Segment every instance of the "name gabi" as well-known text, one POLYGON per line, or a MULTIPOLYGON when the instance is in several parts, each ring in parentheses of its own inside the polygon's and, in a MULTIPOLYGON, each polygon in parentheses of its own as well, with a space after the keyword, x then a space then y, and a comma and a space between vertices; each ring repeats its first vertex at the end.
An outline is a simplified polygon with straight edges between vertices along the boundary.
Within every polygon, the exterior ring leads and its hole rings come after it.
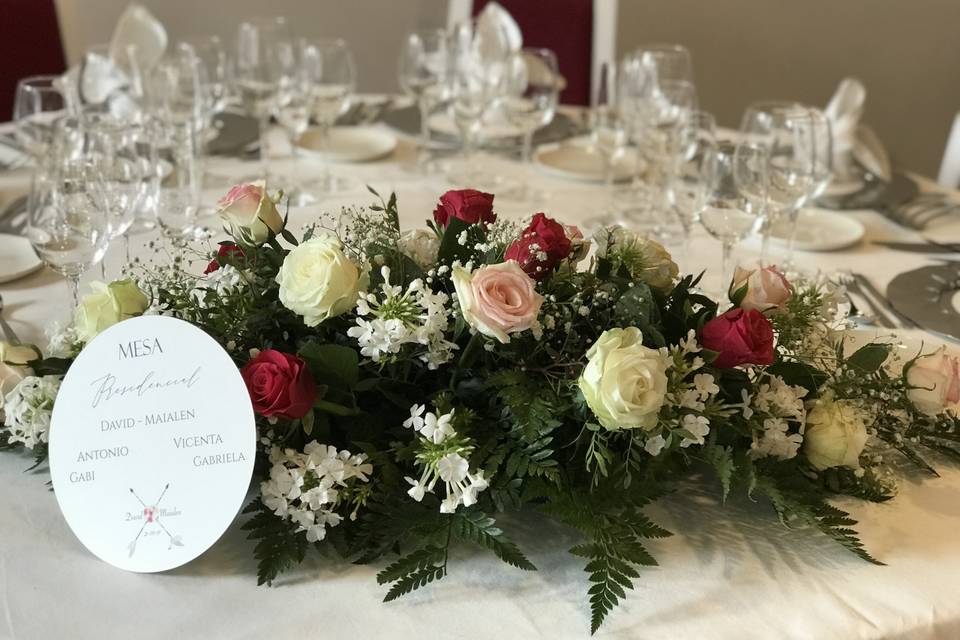
POLYGON ((202 467, 223 464, 227 464, 245 461, 246 458, 242 452, 232 452, 223 454, 215 454, 204 456, 194 456, 193 463, 195 467, 202 467))
POLYGON ((214 434, 180 437, 174 437, 173 441, 177 449, 200 447, 207 445, 222 444, 224 439, 218 434, 214 434))
POLYGON ((184 410, 168 412, 161 412, 153 414, 147 414, 144 419, 145 425, 149 426, 154 425, 158 425, 188 420, 195 418, 195 410, 184 410))
POLYGON ((128 446, 121 446, 117 447, 82 451, 78 452, 77 462, 87 462, 108 459, 118 457, 126 457, 129 452, 128 446))
POLYGON ((94 380, 91 384, 95 389, 91 407, 96 408, 102 402, 108 401, 116 397, 121 397, 131 395, 142 397, 151 391, 159 391, 175 387, 191 388, 198 382, 201 369, 199 365, 189 376, 179 377, 165 380, 158 378, 155 371, 148 372, 141 381, 135 384, 123 384, 114 375, 109 373, 94 380))

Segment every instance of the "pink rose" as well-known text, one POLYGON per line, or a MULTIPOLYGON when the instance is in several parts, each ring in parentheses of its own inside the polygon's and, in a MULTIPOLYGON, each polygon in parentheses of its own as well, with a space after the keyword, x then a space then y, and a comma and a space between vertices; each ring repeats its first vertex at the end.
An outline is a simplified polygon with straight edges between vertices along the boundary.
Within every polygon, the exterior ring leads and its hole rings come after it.
POLYGON ((912 388, 908 392, 908 397, 920 411, 929 415, 935 415, 947 410, 960 415, 960 357, 946 354, 946 349, 943 347, 932 354, 920 357, 906 369, 907 382, 912 388))
POLYGON ((778 311, 783 309, 786 302, 792 295, 792 286, 782 273, 776 266, 765 266, 760 265, 754 269, 747 269, 737 266, 730 290, 731 296, 746 285, 747 290, 739 305, 744 310, 756 310, 762 313, 774 310, 778 311))
POLYGON ((470 273, 461 267, 454 267, 451 277, 455 288, 464 320, 483 335, 493 337, 503 344, 510 342, 509 334, 530 329, 536 322, 544 298, 535 291, 535 281, 526 274, 517 262, 511 260, 503 263, 484 266, 470 273))
POLYGON ((493 210, 494 195, 473 189, 463 189, 461 190, 450 190, 443 194, 433 214, 434 220, 439 227, 446 228, 454 217, 470 224, 492 224, 497 217, 493 210))
POLYGON ((239 240, 254 244, 260 244, 267 240, 271 232, 275 234, 283 230, 284 222, 273 199, 269 195, 262 180, 253 183, 237 185, 231 188, 228 192, 218 203, 218 212, 229 228, 232 235, 239 240))
POLYGON ((706 323, 701 332, 701 343, 705 348, 720 353, 712 364, 718 368, 729 368, 744 364, 770 365, 774 360, 773 347, 774 337, 772 325, 768 319, 755 309, 748 310, 733 308, 706 323))

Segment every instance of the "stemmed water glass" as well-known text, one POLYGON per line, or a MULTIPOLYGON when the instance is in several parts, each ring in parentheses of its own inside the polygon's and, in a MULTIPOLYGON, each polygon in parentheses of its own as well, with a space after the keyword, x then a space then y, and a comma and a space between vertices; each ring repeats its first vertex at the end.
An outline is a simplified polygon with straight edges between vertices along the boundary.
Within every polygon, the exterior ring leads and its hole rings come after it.
POLYGON ((719 292, 723 294, 730 279, 731 254, 735 244, 752 233, 760 222, 764 199, 753 197, 752 186, 765 183, 768 160, 766 149, 746 143, 737 144, 722 142, 717 144, 713 168, 712 188, 706 199, 706 203, 700 215, 701 223, 706 230, 722 243, 722 257, 719 292))
POLYGON ((85 271, 103 259, 110 241, 107 217, 94 195, 91 186, 93 182, 91 162, 72 136, 62 137, 48 162, 48 172, 35 172, 28 201, 28 222, 27 235, 34 249, 43 262, 69 280, 74 306, 79 303, 79 279, 85 271))
MULTIPOLYGON (((352 54, 345 41, 338 39, 321 39, 302 42, 300 54, 302 69, 309 92, 309 113, 317 123, 320 133, 319 140, 321 148, 330 146, 330 132, 337 118, 349 109, 356 85, 356 68, 352 54)), ((344 181, 339 181, 329 172, 329 163, 325 161, 323 172, 318 182, 320 190, 328 193, 340 190, 344 187, 344 181)))
POLYGON ((504 86, 504 81, 509 52, 507 35, 496 30, 477 30, 473 24, 465 23, 457 26, 452 37, 451 96, 450 107, 454 122, 460 134, 462 149, 460 162, 454 165, 448 178, 458 184, 478 184, 497 183, 496 177, 485 175, 474 160, 474 154, 483 117, 501 96, 504 86))
POLYGON ((716 125, 712 114, 700 111, 692 113, 687 129, 685 147, 671 179, 668 189, 668 199, 672 212, 680 223, 683 235, 683 258, 689 261, 692 229, 700 220, 701 214, 713 189, 716 175, 716 125))
POLYGON ((268 147, 270 119, 273 113, 282 78, 287 69, 285 57, 289 52, 292 39, 286 20, 281 17, 249 19, 239 26, 236 45, 235 68, 235 82, 244 109, 248 115, 257 119, 259 126, 260 178, 268 177, 268 147))
POLYGON ((46 75, 26 77, 20 80, 17 85, 13 111, 13 119, 16 124, 14 135, 25 152, 31 156, 36 167, 41 166, 53 139, 54 126, 56 121, 68 114, 68 101, 58 84, 59 76, 46 75))
POLYGON ((439 28, 414 32, 408 35, 401 51, 398 66, 398 78, 401 89, 415 100, 420 116, 420 151, 417 164, 421 170, 426 169, 430 142, 429 118, 433 109, 445 100, 449 90, 450 51, 448 34, 439 28))
MULTIPOLYGON (((505 93, 500 105, 508 120, 523 131, 522 160, 526 166, 532 165, 532 142, 535 131, 552 120, 556 111, 560 88, 559 73, 556 55, 550 49, 536 48, 526 48, 510 57, 506 68, 505 93)), ((520 198, 525 200, 531 196, 527 181, 522 181, 520 198)))
MULTIPOLYGON (((307 80, 302 58, 304 47, 297 49, 291 48, 283 57, 287 68, 282 77, 275 110, 275 117, 287 135, 291 156, 295 156, 298 141, 309 125, 311 110, 311 86, 307 80)), ((287 188, 293 204, 304 207, 317 201, 317 197, 298 181, 288 177, 287 188)))

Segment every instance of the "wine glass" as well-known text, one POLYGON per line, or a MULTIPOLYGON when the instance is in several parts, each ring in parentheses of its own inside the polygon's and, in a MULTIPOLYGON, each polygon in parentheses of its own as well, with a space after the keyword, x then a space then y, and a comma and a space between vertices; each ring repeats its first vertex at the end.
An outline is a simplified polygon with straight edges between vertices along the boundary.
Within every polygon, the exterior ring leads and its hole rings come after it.
MULTIPOLYGON (((556 56, 551 50, 540 48, 526 48, 511 57, 507 65, 505 82, 506 91, 501 103, 501 107, 508 120, 523 131, 522 160, 528 167, 532 164, 532 142, 535 131, 552 120, 556 111, 559 95, 560 86, 558 66, 556 56)), ((523 181, 521 188, 521 199, 529 199, 530 193, 527 181, 523 181)))
POLYGON ((767 200, 761 227, 761 259, 765 260, 769 253, 769 240, 773 225, 783 216, 796 212, 805 200, 812 176, 812 141, 807 140, 805 145, 803 138, 805 134, 810 134, 810 129, 802 124, 803 119, 808 118, 807 108, 799 103, 788 101, 759 101, 748 106, 741 121, 741 134, 746 141, 764 148, 768 151, 771 164, 768 173, 769 183, 767 191, 767 200))
POLYGON ((453 49, 450 110, 461 139, 461 160, 452 167, 449 179, 457 184, 492 185, 498 182, 496 177, 486 174, 474 159, 478 136, 483 117, 498 100, 502 93, 507 62, 509 55, 508 36, 499 29, 477 30, 473 23, 462 23, 454 30, 452 45, 453 49))
POLYGON ((613 74, 609 72, 609 65, 603 64, 601 68, 600 80, 594 104, 589 113, 590 135, 591 145, 601 160, 603 167, 603 179, 607 195, 607 202, 602 215, 588 222, 588 226, 596 228, 619 222, 622 216, 614 197, 614 186, 616 174, 616 163, 624 153, 628 142, 628 121, 624 116, 616 97, 616 83, 613 74))
POLYGON ((765 149, 747 143, 735 144, 728 142, 719 142, 716 147, 713 169, 712 189, 708 195, 700 216, 702 226, 722 244, 722 257, 719 292, 724 293, 732 275, 730 271, 731 256, 734 245, 752 233, 762 219, 763 199, 754 197, 750 187, 765 184, 769 157, 765 149))
POLYGON ((689 125, 687 129, 685 146, 668 187, 668 200, 671 206, 671 210, 679 222, 683 233, 683 258, 689 260, 692 229, 700 220, 700 216, 714 187, 716 168, 716 124, 713 116, 706 112, 698 111, 691 114, 689 125))
POLYGON ((633 51, 633 55, 649 70, 653 72, 656 83, 667 81, 682 81, 693 82, 692 56, 687 48, 679 44, 667 43, 656 43, 642 46, 633 51))
POLYGON ((398 78, 401 89, 415 100, 420 114, 420 151, 417 163, 421 169, 425 169, 430 141, 429 117, 432 111, 443 99, 444 88, 448 87, 449 65, 449 39, 447 33, 439 28, 412 32, 408 35, 401 51, 398 67, 398 78))
POLYGON ((158 122, 154 131, 158 158, 157 168, 159 180, 159 188, 156 205, 158 221, 163 234, 175 248, 175 261, 179 262, 187 242, 195 236, 196 217, 200 200, 200 173, 196 159, 196 133, 189 123, 183 122, 174 123, 158 122))
POLYGON ((222 111, 226 105, 227 97, 227 57, 221 39, 215 35, 192 36, 184 39, 177 46, 182 50, 189 51, 195 58, 203 70, 204 88, 209 100, 209 107, 211 116, 222 111))
POLYGON ((270 118, 273 112, 282 77, 285 71, 284 56, 292 39, 286 20, 282 17, 256 18, 245 21, 239 26, 236 44, 235 71, 235 82, 244 109, 248 115, 257 119, 259 124, 260 178, 268 177, 268 150, 270 118))
MULTIPOLYGON (((319 143, 322 148, 330 144, 330 132, 337 118, 349 109, 356 84, 356 69, 353 56, 345 41, 338 39, 317 39, 303 42, 301 46, 301 63, 305 80, 308 88, 309 112, 319 127, 319 143)), ((339 181, 329 172, 329 162, 324 162, 323 172, 319 180, 320 190, 328 193, 338 191, 345 187, 345 181, 339 181)))
MULTIPOLYGON (((308 127, 312 108, 311 86, 307 80, 302 61, 302 48, 295 50, 292 46, 284 56, 288 69, 283 75, 280 85, 275 112, 276 119, 287 135, 291 157, 295 156, 298 141, 308 127)), ((317 202, 317 197, 295 178, 287 177, 286 187, 292 203, 297 206, 304 206, 317 202)))
POLYGON ((33 158, 35 166, 40 167, 44 164, 45 157, 52 141, 55 121, 68 114, 68 101, 58 84, 60 76, 46 75, 26 77, 19 81, 16 89, 13 112, 13 119, 16 124, 14 135, 24 151, 33 158))
POLYGON ((207 127, 212 100, 206 89, 208 85, 205 69, 190 47, 181 47, 161 60, 151 72, 147 86, 149 100, 155 114, 165 121, 171 123, 186 123, 199 133, 207 127))
POLYGON ((49 172, 35 172, 28 200, 28 219, 27 236, 36 253, 44 263, 68 279, 75 308, 79 302, 79 279, 85 271, 103 259, 110 241, 107 219, 92 192, 92 168, 89 159, 72 144, 73 138, 66 136, 54 145, 49 172))

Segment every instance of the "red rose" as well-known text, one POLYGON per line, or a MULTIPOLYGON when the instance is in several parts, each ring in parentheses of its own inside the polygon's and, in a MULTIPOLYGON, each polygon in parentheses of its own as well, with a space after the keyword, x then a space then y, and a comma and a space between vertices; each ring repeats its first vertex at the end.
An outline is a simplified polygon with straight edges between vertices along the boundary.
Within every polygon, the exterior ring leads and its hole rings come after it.
POLYGON ((560 261, 570 256, 572 244, 564 226, 542 213, 537 213, 518 239, 511 244, 504 255, 507 260, 515 260, 531 278, 542 280, 552 272, 560 261))
POLYGON ((238 245, 230 243, 225 243, 220 245, 216 258, 210 261, 203 273, 205 275, 217 270, 222 266, 219 259, 223 258, 232 257, 236 258, 237 260, 242 259, 245 255, 242 249, 238 245))
POLYGON ((701 343, 706 348, 719 353, 718 357, 712 362, 713 366, 720 368, 728 368, 743 364, 767 365, 773 363, 773 344, 774 338, 772 324, 762 313, 754 309, 748 310, 733 308, 706 323, 701 332, 701 343))
POLYGON ((275 416, 291 419, 303 417, 312 407, 317 394, 316 386, 303 360, 299 357, 271 349, 262 351, 241 369, 241 375, 248 389, 255 411, 265 417, 275 416))
POLYGON ((471 189, 452 190, 443 194, 433 214, 434 219, 439 227, 446 228, 452 218, 457 218, 471 224, 481 223, 485 225, 493 223, 496 219, 496 215, 493 211, 494 195, 471 189))

